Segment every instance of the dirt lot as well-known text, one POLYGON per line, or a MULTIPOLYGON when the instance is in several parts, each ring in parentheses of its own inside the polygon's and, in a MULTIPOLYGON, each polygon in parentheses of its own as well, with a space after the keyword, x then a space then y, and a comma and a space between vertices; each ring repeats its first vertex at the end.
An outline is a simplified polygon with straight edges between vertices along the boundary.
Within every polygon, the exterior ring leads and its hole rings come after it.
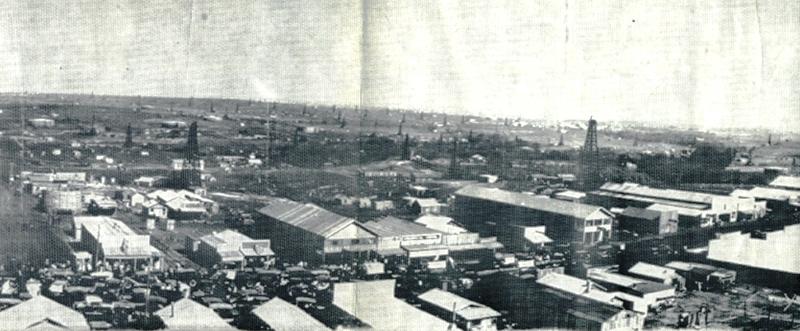
POLYGON ((786 303, 780 302, 769 303, 768 294, 780 295, 771 290, 748 285, 740 285, 725 293, 707 292, 689 292, 678 297, 674 306, 666 310, 648 316, 646 327, 650 329, 677 329, 679 315, 684 312, 694 314, 705 306, 710 310, 707 325, 701 313, 700 322, 701 328, 716 330, 721 329, 788 329, 792 319, 791 313, 795 314, 794 328, 800 327, 800 308, 796 304, 785 311, 786 303))
POLYGON ((24 261, 29 264, 38 265, 44 262, 48 258, 53 262, 69 259, 69 249, 65 243, 59 239, 51 227, 46 224, 44 215, 31 211, 36 201, 29 196, 21 195, 17 196, 4 185, 0 185, 0 237, 0 264, 7 265, 14 259, 18 261, 24 261))

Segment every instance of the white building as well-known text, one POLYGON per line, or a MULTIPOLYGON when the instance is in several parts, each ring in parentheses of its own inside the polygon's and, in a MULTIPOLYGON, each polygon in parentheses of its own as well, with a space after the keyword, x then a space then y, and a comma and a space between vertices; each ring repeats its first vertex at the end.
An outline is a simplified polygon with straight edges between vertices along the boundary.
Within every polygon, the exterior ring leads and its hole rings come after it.
POLYGON ((145 234, 138 234, 121 221, 105 216, 80 216, 74 218, 74 228, 75 238, 84 250, 92 254, 96 263, 103 262, 131 265, 136 269, 148 266, 157 271, 161 268, 161 252, 150 244, 150 236, 145 234))

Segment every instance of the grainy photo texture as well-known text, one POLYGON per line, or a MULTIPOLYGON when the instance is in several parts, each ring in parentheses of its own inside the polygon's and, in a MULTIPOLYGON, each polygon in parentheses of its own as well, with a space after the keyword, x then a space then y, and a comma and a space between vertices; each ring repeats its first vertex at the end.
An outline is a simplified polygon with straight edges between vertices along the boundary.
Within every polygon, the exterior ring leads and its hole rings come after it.
POLYGON ((395 331, 600 330, 800 330, 800 2, 756 0, 442 1, 94 0, 9 1, 0 2, 0 330, 388 330, 395 331))

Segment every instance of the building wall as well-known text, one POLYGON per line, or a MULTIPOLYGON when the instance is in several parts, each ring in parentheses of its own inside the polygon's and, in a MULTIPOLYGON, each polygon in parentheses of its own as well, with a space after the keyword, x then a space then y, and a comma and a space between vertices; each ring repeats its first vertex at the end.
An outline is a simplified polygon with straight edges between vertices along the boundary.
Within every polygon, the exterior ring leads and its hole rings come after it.
POLYGON ((660 217, 654 220, 632 217, 624 215, 618 216, 620 228, 637 233, 641 235, 658 235, 677 232, 678 228, 678 214, 674 212, 660 212, 660 217))
POLYGON ((213 247, 202 241, 200 241, 195 252, 193 258, 196 262, 206 267, 210 267, 221 262, 221 258, 216 249, 213 247))
POLYGON ((611 217, 601 213, 583 219, 516 206, 508 205, 486 200, 457 196, 455 203, 455 219, 461 222, 471 231, 477 232, 482 236, 497 236, 501 233, 499 226, 513 224, 528 226, 546 225, 546 235, 558 243, 583 243, 588 239, 590 244, 594 243, 597 238, 604 239, 611 230, 611 217))
POLYGON ((255 227, 246 234, 252 238, 271 240, 272 249, 283 262, 297 262, 302 261, 314 264, 324 263, 326 254, 337 254, 345 251, 354 252, 372 251, 376 249, 377 243, 373 235, 355 224, 349 226, 336 233, 327 239, 259 213, 253 217, 257 218, 255 227))

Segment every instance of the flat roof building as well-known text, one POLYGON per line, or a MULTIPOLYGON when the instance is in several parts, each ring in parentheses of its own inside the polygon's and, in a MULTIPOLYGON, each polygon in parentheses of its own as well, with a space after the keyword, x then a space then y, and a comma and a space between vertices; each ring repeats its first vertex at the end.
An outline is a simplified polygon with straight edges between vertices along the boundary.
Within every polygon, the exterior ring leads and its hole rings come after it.
POLYGON ((728 263, 784 272, 794 274, 800 274, 800 253, 800 225, 790 225, 779 231, 764 232, 761 237, 752 233, 736 232, 721 234, 717 239, 712 239, 709 243, 708 259, 728 263), (773 259, 764 258, 768 256, 781 257, 773 259))
POLYGON ((710 240, 707 259, 711 262, 736 271, 740 280, 763 285, 770 285, 774 283, 774 287, 782 285, 800 289, 800 235, 800 224, 785 226, 782 230, 766 232, 736 232, 721 234, 718 238, 710 240))
POLYGON ((107 262, 122 262, 141 267, 149 266, 155 269, 160 269, 161 252, 150 244, 150 236, 146 234, 138 234, 121 221, 105 216, 78 216, 73 219, 74 223, 75 238, 80 244, 84 250, 92 254, 96 263, 100 261, 107 262))
POLYGON ((483 235, 496 236, 500 233, 502 227, 510 225, 520 225, 525 226, 546 225, 546 235, 558 243, 579 243, 590 246, 601 242, 607 239, 612 229, 613 214, 604 208, 596 206, 570 202, 492 188, 476 186, 468 186, 455 192, 455 218, 466 225, 470 229, 483 235))
POLYGON ((766 207, 773 211, 795 211, 800 208, 800 191, 789 190, 785 189, 769 187, 755 187, 749 190, 741 189, 734 190, 730 195, 736 197, 753 198, 758 201, 762 201, 766 202, 766 207))
MULTIPOLYGON (((618 273, 600 269, 592 269, 587 273, 587 278, 594 282, 603 286, 608 290, 614 292, 621 292, 640 299, 646 307, 643 307, 646 312, 647 307, 656 307, 660 305, 669 305, 674 300, 675 294, 675 289, 673 286, 623 275, 618 273)), ((626 299, 623 295, 622 300, 626 299)), ((634 299, 631 301, 638 301, 634 299)))

